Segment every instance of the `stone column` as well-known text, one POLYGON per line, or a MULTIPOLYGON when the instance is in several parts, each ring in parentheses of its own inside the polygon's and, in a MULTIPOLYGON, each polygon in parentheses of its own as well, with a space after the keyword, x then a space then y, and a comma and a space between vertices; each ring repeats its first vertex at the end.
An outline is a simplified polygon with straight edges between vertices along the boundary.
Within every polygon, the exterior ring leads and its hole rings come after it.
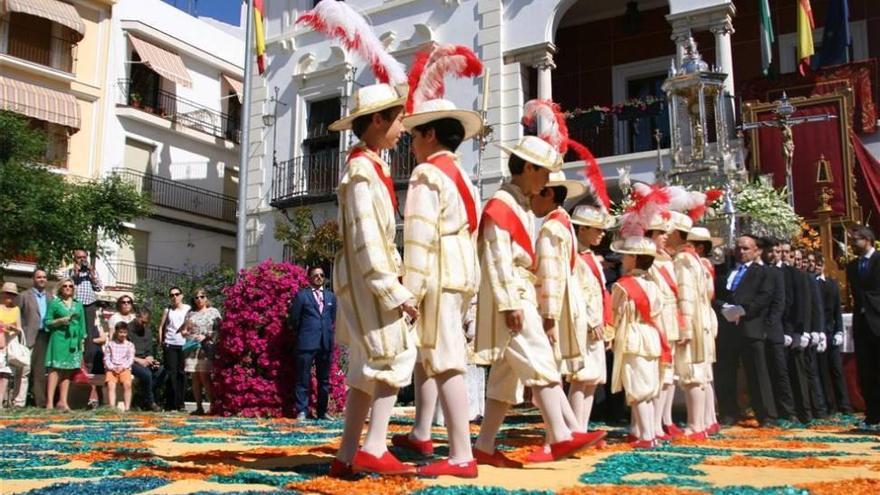
POLYGON ((710 30, 715 37, 716 63, 721 71, 728 75, 725 81, 725 90, 732 96, 734 93, 734 83, 732 53, 730 36, 734 31, 729 17, 723 21, 710 27, 710 30))
MULTIPOLYGON (((543 54, 538 56, 534 65, 537 70, 538 75, 537 80, 537 98, 544 100, 552 100, 552 70, 556 68, 553 58, 553 53, 548 51, 543 54)), ((539 118, 538 123, 538 129, 539 133, 549 126, 551 122, 546 122, 544 118, 539 118)))
POLYGON ((675 58, 675 63, 676 69, 680 69, 681 67, 683 57, 685 53, 685 49, 688 40, 691 34, 689 29, 682 30, 680 29, 675 29, 671 37, 675 44, 676 49, 675 58))

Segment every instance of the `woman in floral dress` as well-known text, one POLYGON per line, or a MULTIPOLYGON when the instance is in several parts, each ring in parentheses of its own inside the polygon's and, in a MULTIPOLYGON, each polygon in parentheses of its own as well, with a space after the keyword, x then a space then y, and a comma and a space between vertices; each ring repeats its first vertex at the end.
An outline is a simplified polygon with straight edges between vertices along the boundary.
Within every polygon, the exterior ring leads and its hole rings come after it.
POLYGON ((209 405, 212 398, 210 382, 210 373, 212 369, 213 350, 221 316, 218 310, 211 306, 204 289, 196 289, 193 294, 193 310, 188 313, 184 329, 184 334, 189 342, 194 342, 200 344, 188 354, 185 360, 185 371, 192 375, 192 388, 197 407, 193 414, 202 416, 205 412, 202 403, 202 393, 203 389, 209 405))

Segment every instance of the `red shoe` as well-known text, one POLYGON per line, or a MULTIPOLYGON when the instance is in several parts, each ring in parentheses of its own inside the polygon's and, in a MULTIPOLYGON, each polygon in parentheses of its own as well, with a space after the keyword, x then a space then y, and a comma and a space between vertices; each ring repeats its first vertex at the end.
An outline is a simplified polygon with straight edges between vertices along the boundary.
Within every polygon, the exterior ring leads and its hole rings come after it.
POLYGON ((667 425, 663 425, 663 429, 667 435, 671 436, 672 438, 676 438, 684 436, 684 431, 682 430, 673 423, 667 425))
POLYGON ((509 458, 501 452, 496 449, 492 454, 489 454, 476 448, 473 448, 473 455, 478 464, 488 465, 503 468, 523 468, 523 463, 509 458))
POLYGON ((414 440, 410 438, 408 434, 398 434, 392 436, 391 442, 395 446, 409 450, 427 456, 432 455, 434 449, 432 440, 430 439, 423 441, 414 440))
POLYGON ((720 424, 716 422, 709 426, 706 430, 706 431, 709 435, 713 435, 718 434, 721 430, 721 426, 720 424))
POLYGON ((708 439, 708 433, 704 430, 705 431, 697 432, 686 435, 686 438, 690 440, 704 440, 708 439))
POLYGON ((380 457, 374 456, 359 449, 355 455, 352 462, 352 470, 355 472, 365 472, 374 473, 382 475, 416 475, 416 467, 412 465, 400 462, 394 455, 387 451, 380 457))
POLYGON ((351 477, 355 474, 353 470, 351 465, 343 462, 336 458, 334 458, 331 462, 328 475, 332 477, 339 478, 347 478, 351 477))
POLYGON ((559 460, 567 458, 578 452, 587 448, 597 442, 602 438, 591 434, 581 434, 577 435, 573 435, 572 439, 555 443, 550 445, 551 450, 554 460, 559 460))
POLYGON ((544 445, 536 447, 529 453, 525 459, 526 463, 530 464, 535 463, 543 463, 550 462, 554 461, 552 453, 545 450, 544 445))
POLYGON ((629 433, 624 437, 624 441, 627 443, 631 443, 635 442, 639 440, 640 439, 631 433, 629 433))
MULTIPOLYGON (((672 441, 674 437, 672 435, 664 434, 659 434, 655 435, 655 441, 664 441, 669 442, 667 441, 672 441)), ((635 439, 636 442, 639 439, 635 439)))
POLYGON ((600 430, 595 430, 591 432, 573 432, 573 436, 587 439, 589 446, 596 445, 598 449, 599 443, 603 443, 603 439, 607 436, 607 432, 600 430))
POLYGON ((654 440, 639 440, 629 443, 635 449, 650 449, 656 446, 654 440))
POLYGON ((443 459, 418 468, 418 475, 426 477, 451 476, 462 478, 477 478, 478 474, 477 462, 475 459, 468 462, 456 465, 450 463, 448 459, 443 459))
POLYGON ((607 444, 604 440, 600 440, 600 441, 596 443, 595 448, 598 450, 602 450, 606 448, 607 448, 607 444))

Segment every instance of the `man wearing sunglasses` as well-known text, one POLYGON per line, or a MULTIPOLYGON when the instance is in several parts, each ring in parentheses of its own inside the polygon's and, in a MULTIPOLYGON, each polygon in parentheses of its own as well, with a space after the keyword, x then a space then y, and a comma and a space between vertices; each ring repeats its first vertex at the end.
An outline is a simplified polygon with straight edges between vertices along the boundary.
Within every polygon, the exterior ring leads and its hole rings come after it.
POLYGON ((301 420, 307 418, 308 402, 311 393, 311 369, 314 362, 318 389, 317 396, 316 415, 317 419, 328 419, 327 412, 330 386, 329 378, 334 342, 334 326, 337 308, 335 294, 324 288, 325 280, 324 270, 319 266, 314 266, 308 269, 309 286, 302 288, 289 303, 288 312, 288 326, 294 332, 296 344, 295 355, 297 374, 295 386, 295 404, 297 412, 297 419, 301 420))

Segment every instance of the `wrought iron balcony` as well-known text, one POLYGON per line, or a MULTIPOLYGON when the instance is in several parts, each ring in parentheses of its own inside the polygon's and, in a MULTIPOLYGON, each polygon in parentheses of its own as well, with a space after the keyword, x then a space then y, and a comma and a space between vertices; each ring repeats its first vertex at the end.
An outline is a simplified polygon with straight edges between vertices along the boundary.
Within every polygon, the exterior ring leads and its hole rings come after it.
MULTIPOLYGON (((590 111, 567 119, 570 137, 588 146, 597 158, 655 150, 656 146, 654 131, 659 128, 663 134, 661 141, 661 148, 669 147, 668 104, 661 100, 648 105, 644 109, 629 107, 625 107, 618 113, 590 111)), ((571 155, 566 159, 575 159, 571 155)))
POLYGON ((186 184, 166 178, 129 169, 118 169, 113 172, 132 184, 140 191, 148 194, 155 205, 161 206, 227 222, 234 223, 236 219, 237 202, 236 198, 209 190, 186 184))
MULTIPOLYGON (((334 149, 297 157, 274 165, 273 176, 273 192, 270 204, 274 207, 281 208, 330 201, 334 200, 341 169, 345 155, 334 149)), ((417 163, 410 151, 408 141, 405 146, 400 146, 396 149, 388 152, 385 157, 391 168, 391 176, 397 189, 405 188, 412 170, 417 163)))
POLYGON ((122 105, 132 107, 163 118, 170 121, 175 125, 197 130, 216 137, 232 141, 236 144, 240 143, 240 120, 232 118, 227 114, 218 112, 164 90, 159 90, 141 93, 138 89, 138 85, 136 81, 124 79, 118 81, 122 105))
POLYGON ((179 271, 173 268, 125 260, 109 260, 105 262, 115 276, 115 287, 120 288, 129 288, 133 287, 140 281, 150 280, 151 281, 157 281, 162 284, 169 285, 175 283, 176 279, 180 275, 179 271))

